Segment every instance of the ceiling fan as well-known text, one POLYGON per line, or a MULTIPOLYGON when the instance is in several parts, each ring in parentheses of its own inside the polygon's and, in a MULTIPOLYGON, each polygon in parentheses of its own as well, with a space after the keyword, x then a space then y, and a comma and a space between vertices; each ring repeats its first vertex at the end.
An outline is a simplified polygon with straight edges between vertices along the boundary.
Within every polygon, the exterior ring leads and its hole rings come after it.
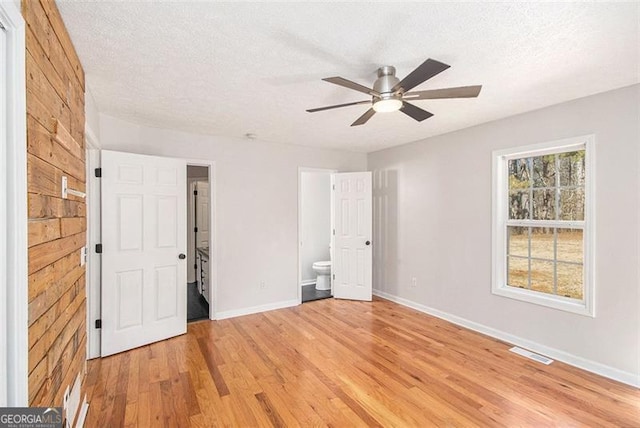
POLYGON ((377 69, 377 77, 372 89, 341 77, 329 77, 322 80, 373 96, 371 100, 360 101, 311 109, 305 111, 314 112, 350 106, 368 104, 372 106, 350 126, 364 125, 376 112, 390 112, 399 110, 417 121, 422 121, 434 115, 408 102, 412 101, 428 99, 461 98, 470 98, 477 97, 482 87, 481 85, 408 92, 415 87, 449 68, 451 66, 429 58, 403 79, 399 80, 395 75, 396 69, 392 66, 384 66, 377 69))

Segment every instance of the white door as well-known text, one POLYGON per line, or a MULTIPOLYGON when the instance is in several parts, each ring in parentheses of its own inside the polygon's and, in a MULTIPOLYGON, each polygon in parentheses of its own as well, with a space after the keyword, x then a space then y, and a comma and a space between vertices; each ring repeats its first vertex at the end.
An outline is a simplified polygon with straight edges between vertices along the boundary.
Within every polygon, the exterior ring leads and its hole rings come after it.
POLYGON ((209 183, 204 181, 198 181, 196 184, 197 195, 196 196, 196 207, 197 247, 209 247, 209 183))
POLYGON ((332 264, 333 277, 333 294, 335 298, 372 301, 372 185, 371 172, 359 172, 357 173, 340 173, 334 175, 333 201, 335 234, 332 264))
POLYGON ((186 199, 186 164, 184 160, 109 151, 101 151, 102 219, 102 320, 101 349, 102 357, 182 334, 186 332, 186 199))

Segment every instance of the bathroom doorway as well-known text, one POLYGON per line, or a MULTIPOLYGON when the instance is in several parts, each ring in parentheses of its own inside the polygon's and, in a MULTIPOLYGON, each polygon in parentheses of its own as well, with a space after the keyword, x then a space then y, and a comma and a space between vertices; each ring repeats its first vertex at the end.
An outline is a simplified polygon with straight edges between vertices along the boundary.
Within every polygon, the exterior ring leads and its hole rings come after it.
POLYGON ((209 166, 187 165, 187 287, 187 322, 191 322, 210 318, 211 291, 210 270, 210 222, 211 196, 209 179, 210 175, 209 166))
POLYGON ((337 171, 328 169, 308 168, 299 168, 299 198, 298 221, 299 255, 299 297, 301 303, 328 298, 332 297, 332 281, 331 266, 332 254, 331 247, 332 243, 333 217, 332 196, 331 198, 332 176, 337 171))

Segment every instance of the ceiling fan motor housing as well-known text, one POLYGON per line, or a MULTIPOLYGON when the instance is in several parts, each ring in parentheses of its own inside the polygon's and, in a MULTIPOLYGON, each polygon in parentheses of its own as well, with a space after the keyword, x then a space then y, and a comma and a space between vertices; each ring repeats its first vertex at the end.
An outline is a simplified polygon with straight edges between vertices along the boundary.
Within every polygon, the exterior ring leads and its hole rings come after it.
POLYGON ((394 95, 392 88, 401 81, 395 76, 396 69, 392 66, 384 66, 377 69, 377 73, 378 77, 374 84, 373 89, 381 95, 380 99, 400 99, 400 94, 394 95))

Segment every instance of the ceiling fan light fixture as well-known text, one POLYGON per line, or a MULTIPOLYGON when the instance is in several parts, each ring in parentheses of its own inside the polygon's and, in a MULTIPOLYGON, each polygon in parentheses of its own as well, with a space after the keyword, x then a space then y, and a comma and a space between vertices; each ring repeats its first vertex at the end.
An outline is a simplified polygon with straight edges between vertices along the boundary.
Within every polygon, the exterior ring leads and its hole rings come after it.
POLYGON ((402 100, 395 98, 390 98, 386 99, 382 99, 375 102, 374 101, 373 108, 377 113, 389 112, 393 112, 399 110, 403 104, 402 100))

